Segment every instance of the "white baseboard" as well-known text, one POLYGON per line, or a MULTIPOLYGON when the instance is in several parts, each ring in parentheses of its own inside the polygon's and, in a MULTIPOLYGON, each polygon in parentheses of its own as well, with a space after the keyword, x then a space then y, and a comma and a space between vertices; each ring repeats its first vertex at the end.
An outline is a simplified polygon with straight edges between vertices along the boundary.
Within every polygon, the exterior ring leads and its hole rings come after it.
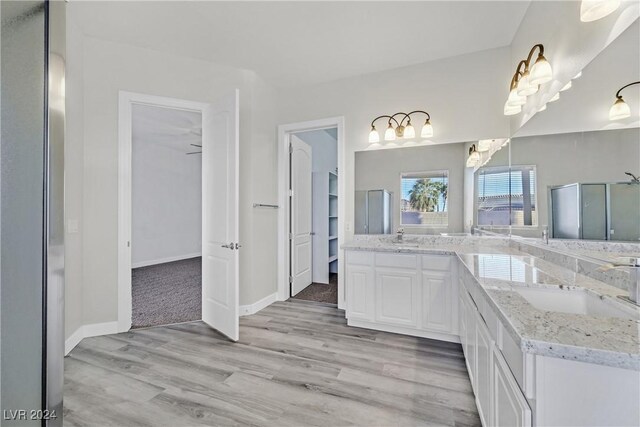
POLYGON ((138 262, 132 264, 132 268, 136 268, 148 266, 165 263, 183 260, 202 256, 201 252, 197 252, 199 253, 194 253, 176 256, 158 259, 138 262))
POLYGON ((112 322, 108 322, 84 325, 78 328, 65 342, 65 356, 69 354, 81 341, 82 339, 90 337, 113 334, 118 333, 118 324, 117 320, 112 322))
POLYGON ((456 343, 460 343, 460 336, 453 334, 427 331, 409 327, 391 325, 387 325, 369 321, 349 319, 347 317, 347 325, 350 326, 382 331, 405 335, 414 336, 450 342, 456 343))
POLYGON ((252 304, 246 305, 240 305, 239 310, 240 316, 244 316, 254 314, 270 305, 271 304, 277 301, 277 291, 276 293, 271 294, 264 298, 252 304))

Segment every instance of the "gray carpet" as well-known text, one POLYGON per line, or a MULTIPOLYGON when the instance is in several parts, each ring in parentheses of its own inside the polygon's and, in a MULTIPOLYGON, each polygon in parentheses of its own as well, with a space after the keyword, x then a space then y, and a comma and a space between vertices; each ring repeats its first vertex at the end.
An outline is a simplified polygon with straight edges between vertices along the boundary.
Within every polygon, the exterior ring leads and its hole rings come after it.
POLYGON ((138 328, 197 320, 201 320, 201 294, 202 290, 201 269, 201 257, 132 269, 132 328, 138 328))
POLYGON ((333 304, 337 304, 337 274, 331 273, 329 280, 329 284, 317 283, 313 283, 311 284, 291 298, 302 300, 312 301, 333 304))

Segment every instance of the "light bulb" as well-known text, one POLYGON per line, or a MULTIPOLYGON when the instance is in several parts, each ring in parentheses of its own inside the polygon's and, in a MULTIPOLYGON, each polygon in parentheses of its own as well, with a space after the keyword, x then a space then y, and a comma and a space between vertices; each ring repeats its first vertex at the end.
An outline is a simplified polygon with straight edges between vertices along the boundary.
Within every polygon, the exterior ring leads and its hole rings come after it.
POLYGON ((613 120, 617 120, 622 119, 629 117, 631 113, 630 108, 623 99, 624 98, 620 97, 616 99, 614 104, 611 108, 609 114, 609 119, 613 121, 613 120))
POLYGON ((561 88, 560 91, 561 92, 565 91, 571 88, 572 86, 572 81, 569 81, 566 85, 561 88))
POLYGON ((408 139, 415 138, 415 130, 410 121, 408 121, 407 125, 404 129, 404 138, 408 139))
POLYGON ((582 22, 590 22, 601 19, 615 11, 620 6, 621 0, 582 0, 580 11, 580 18, 582 22))
POLYGON ((512 106, 508 105, 508 100, 505 104, 504 109, 504 115, 509 116, 513 115, 518 114, 521 112, 522 108, 520 105, 516 106, 512 106))
POLYGON ((369 139, 369 143, 375 143, 379 142, 380 138, 379 134, 375 127, 376 126, 372 126, 371 131, 370 130, 368 141, 369 139))
POLYGON ((524 105, 526 102, 526 97, 524 96, 519 95, 516 88, 515 88, 510 91, 509 96, 507 101, 507 105, 510 107, 515 107, 524 105))
POLYGON ((396 134, 394 129, 391 124, 390 122, 389 125, 385 132, 385 133, 384 137, 385 141, 394 141, 396 138, 396 134))
POLYGON ((530 84, 530 75, 528 71, 527 70, 520 78, 517 85, 517 94, 520 96, 528 96, 534 94, 538 91, 538 86, 530 84))
POLYGON ((428 138, 433 136, 433 129, 429 119, 427 119, 421 130, 421 137, 424 138, 428 138))
POLYGON ((560 93, 559 92, 557 93, 552 97, 547 101, 549 102, 554 102, 558 100, 559 100, 560 96, 560 93))
POLYGON ((551 81, 553 77, 553 73, 552 68, 550 64, 543 55, 539 54, 537 59, 531 70, 529 84, 537 87, 537 86, 551 81))
POLYGON ((547 109, 547 105, 545 104, 540 108, 539 107, 538 112, 542 112, 546 110, 547 109))

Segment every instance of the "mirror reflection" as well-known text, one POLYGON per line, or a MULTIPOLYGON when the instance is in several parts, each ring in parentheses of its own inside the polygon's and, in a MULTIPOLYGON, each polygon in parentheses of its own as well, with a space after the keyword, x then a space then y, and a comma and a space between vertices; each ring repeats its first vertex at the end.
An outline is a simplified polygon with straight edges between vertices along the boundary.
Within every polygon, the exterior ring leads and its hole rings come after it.
MULTIPOLYGON (((637 21, 604 50, 575 78, 565 86, 557 101, 549 103, 517 132, 511 142, 510 193, 510 217, 511 233, 515 235, 540 237, 544 231, 551 238, 640 242, 640 156, 640 132, 639 125, 640 84, 624 88, 624 101, 630 112, 628 117, 617 115, 611 119, 610 112, 618 90, 640 76, 640 63, 629 54, 640 50, 639 25, 637 21)), ((482 175, 484 169, 479 169, 476 174, 482 175)), ((482 225, 479 210, 478 225, 482 225)), ((618 101, 615 110, 620 110, 618 101)))

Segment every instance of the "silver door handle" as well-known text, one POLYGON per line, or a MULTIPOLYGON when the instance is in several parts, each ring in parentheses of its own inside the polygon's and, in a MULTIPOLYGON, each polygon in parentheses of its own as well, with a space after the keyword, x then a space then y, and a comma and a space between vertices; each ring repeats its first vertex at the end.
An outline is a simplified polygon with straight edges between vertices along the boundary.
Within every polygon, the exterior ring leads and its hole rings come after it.
POLYGON ((227 248, 233 250, 234 248, 234 244, 233 242, 227 245, 221 245, 222 248, 227 248))
POLYGON ((235 243, 235 249, 237 250, 243 246, 237 243, 235 243))
POLYGON ((315 232, 310 232, 311 237, 312 236, 316 234, 315 232))

